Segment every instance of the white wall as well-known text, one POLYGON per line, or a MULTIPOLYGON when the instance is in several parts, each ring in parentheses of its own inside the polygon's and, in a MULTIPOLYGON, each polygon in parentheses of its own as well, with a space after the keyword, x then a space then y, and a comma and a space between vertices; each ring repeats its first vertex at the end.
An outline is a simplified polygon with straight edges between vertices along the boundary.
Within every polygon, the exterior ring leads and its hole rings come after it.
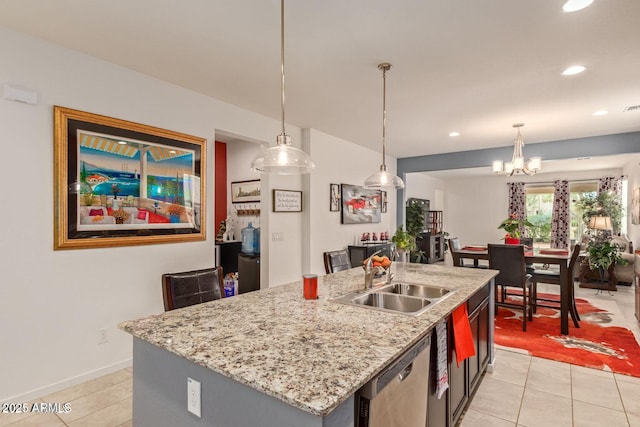
POLYGON ((406 199, 415 198, 426 199, 430 201, 430 210, 444 210, 444 191, 445 183, 443 180, 429 176, 424 173, 407 173, 406 178, 405 187, 406 199))
MULTIPOLYGON (((362 185, 368 176, 378 171, 382 160, 381 153, 358 146, 352 143, 312 129, 303 129, 303 141, 306 137, 305 144, 310 146, 310 153, 317 169, 305 181, 306 192, 313 194, 312 198, 307 197, 308 210, 305 205, 306 218, 304 223, 308 223, 309 232, 303 239, 303 252, 308 253, 309 264, 303 264, 303 273, 324 274, 323 252, 341 249, 353 244, 356 236, 361 236, 363 232, 377 232, 387 231, 392 235, 395 229, 396 207, 396 191, 388 191, 388 213, 383 213, 381 223, 373 224, 341 224, 340 212, 329 212, 330 183, 343 184, 362 185)), ((386 162, 390 172, 396 173, 396 159, 387 157, 386 162)))
MULTIPOLYGON (((3 198, 7 203, 0 213, 2 228, 0 255, 3 278, 0 287, 0 322, 3 332, 0 357, 0 401, 13 397, 37 396, 129 364, 131 356, 131 337, 117 329, 117 322, 163 311, 160 281, 161 273, 212 266, 215 231, 212 191, 208 191, 206 209, 207 240, 202 242, 96 249, 53 251, 53 104, 159 127, 207 138, 208 164, 206 179, 210 189, 213 184, 213 139, 217 128, 258 141, 272 141, 279 130, 279 122, 82 54, 0 27, 0 51, 2 55, 0 82, 22 86, 39 92, 39 102, 36 106, 0 99, 0 135, 4 148, 0 178, 4 185, 3 198), (97 345, 98 331, 106 327, 109 343, 97 345)), ((290 216, 271 213, 269 204, 267 214, 273 229, 285 230, 286 241, 276 247, 283 257, 266 257, 269 263, 269 284, 278 284, 300 276, 301 213, 290 216)), ((300 178, 265 180, 267 186, 300 188, 300 178)), ((300 129, 289 126, 295 144, 300 144, 300 129)))

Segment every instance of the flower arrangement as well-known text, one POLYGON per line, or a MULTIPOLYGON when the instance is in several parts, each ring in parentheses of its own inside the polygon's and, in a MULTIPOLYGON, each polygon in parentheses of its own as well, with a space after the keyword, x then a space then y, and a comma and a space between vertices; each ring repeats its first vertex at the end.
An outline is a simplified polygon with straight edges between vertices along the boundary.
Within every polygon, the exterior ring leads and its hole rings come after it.
POLYGON ((508 237, 518 239, 521 237, 520 228, 534 226, 526 219, 519 219, 513 214, 499 224, 498 229, 504 229, 506 232, 508 237))
POLYGON ((116 223, 122 223, 127 220, 130 216, 130 214, 122 208, 119 209, 114 211, 110 214, 116 219, 116 223))
POLYGON ((117 183, 113 183, 111 187, 111 190, 114 196, 114 198, 117 198, 117 196, 120 192, 121 191, 117 183))

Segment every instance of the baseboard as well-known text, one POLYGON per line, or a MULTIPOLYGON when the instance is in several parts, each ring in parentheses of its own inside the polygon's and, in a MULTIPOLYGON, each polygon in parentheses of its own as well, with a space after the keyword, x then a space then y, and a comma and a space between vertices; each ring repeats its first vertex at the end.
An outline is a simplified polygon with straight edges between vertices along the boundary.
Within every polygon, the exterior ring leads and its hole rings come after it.
POLYGON ((0 399, 0 403, 19 402, 25 402, 33 400, 64 389, 117 371, 132 366, 132 357, 123 361, 101 368, 52 384, 21 394, 9 397, 5 399, 0 399))

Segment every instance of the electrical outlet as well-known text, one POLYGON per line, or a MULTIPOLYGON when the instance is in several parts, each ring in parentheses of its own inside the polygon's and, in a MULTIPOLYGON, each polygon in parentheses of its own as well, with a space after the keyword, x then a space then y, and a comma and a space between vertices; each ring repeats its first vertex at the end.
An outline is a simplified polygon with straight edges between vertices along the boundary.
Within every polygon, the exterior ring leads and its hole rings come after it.
POLYGON ((201 417, 201 384, 200 382, 188 377, 187 380, 187 408, 189 412, 197 416, 197 417, 201 417))
POLYGON ((98 334, 98 344, 104 344, 108 342, 107 329, 105 328, 101 328, 103 329, 99 329, 98 334))

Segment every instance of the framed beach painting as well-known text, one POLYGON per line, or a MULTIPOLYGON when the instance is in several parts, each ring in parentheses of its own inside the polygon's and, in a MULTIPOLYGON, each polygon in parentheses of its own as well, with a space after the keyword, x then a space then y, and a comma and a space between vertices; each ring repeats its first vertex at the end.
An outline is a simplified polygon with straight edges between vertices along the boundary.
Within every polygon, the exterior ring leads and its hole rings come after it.
POLYGON ((63 107, 54 106, 54 249, 71 249, 198 241, 206 239, 205 223, 206 191, 206 139, 159 128, 63 107))

